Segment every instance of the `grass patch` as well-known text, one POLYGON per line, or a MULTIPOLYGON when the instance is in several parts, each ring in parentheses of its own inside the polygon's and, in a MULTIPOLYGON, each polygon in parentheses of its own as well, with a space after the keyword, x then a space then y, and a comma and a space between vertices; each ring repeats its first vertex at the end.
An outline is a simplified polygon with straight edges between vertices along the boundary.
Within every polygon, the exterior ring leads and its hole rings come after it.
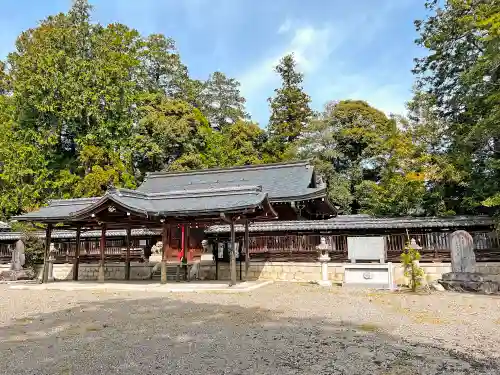
POLYGON ((16 322, 22 324, 29 324, 33 322, 34 321, 30 318, 28 317, 25 317, 21 318, 15 319, 16 322))
POLYGON ((99 325, 94 324, 90 324, 90 325, 84 327, 84 331, 87 332, 96 332, 100 331, 103 327, 99 325))
POLYGON ((365 323, 360 325, 359 324, 359 329, 365 332, 374 332, 379 331, 380 327, 375 324, 369 323, 365 323))

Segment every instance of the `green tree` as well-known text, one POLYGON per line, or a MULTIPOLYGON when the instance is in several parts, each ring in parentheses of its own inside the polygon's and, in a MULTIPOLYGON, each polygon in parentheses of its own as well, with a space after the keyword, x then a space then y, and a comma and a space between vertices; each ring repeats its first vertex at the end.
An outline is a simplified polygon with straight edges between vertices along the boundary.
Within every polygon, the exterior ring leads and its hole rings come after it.
POLYGON ((357 186, 365 180, 377 182, 381 179, 381 171, 387 163, 387 157, 391 152, 391 145, 395 144, 394 139, 399 135, 394 122, 387 118, 385 114, 362 101, 348 100, 328 103, 323 113, 319 114, 304 130, 301 138, 295 143, 299 158, 313 158, 318 168, 327 178, 330 189, 330 197, 339 204, 344 212, 358 212, 361 207, 359 200, 362 198, 357 193, 357 186))
POLYGON ((145 38, 140 56, 141 62, 141 75, 140 80, 143 91, 153 93, 160 93, 170 98, 188 101, 193 100, 193 84, 190 80, 187 67, 182 62, 179 54, 176 48, 174 40, 161 34, 153 34, 145 38))
POLYGON ((417 30, 421 33, 417 43, 429 50, 428 55, 418 59, 414 70, 417 75, 418 89, 432 96, 436 103, 432 109, 436 117, 446 124, 446 130, 449 141, 446 150, 448 160, 462 175, 461 183, 446 193, 445 200, 456 202, 454 210, 458 213, 475 213, 483 203, 495 205, 499 202, 500 180, 500 130, 499 126, 500 114, 498 110, 499 99, 498 68, 500 64, 498 52, 499 40, 499 23, 500 4, 496 1, 468 1, 450 0, 443 2, 435 0, 425 3, 430 12, 428 19, 416 21, 417 30))
POLYGON ((228 167, 242 165, 258 164, 263 162, 261 148, 265 140, 265 135, 263 130, 256 124, 240 120, 234 124, 225 126, 222 131, 218 131, 208 126, 198 128, 203 140, 203 146, 194 153, 185 154, 173 163, 172 169, 179 170, 199 169, 219 167, 228 167))
POLYGON ((134 141, 135 147, 133 153, 134 164, 142 174, 148 171, 157 171, 171 169, 170 165, 183 156, 196 153, 203 147, 203 129, 209 127, 208 122, 199 110, 182 101, 169 99, 162 95, 153 95, 148 100, 144 100, 138 110, 139 118, 135 132, 134 141))
POLYGON ((274 90, 275 94, 274 97, 268 99, 271 110, 271 114, 268 128, 269 136, 268 153, 274 153, 277 160, 281 159, 291 143, 299 137, 305 127, 311 119, 313 113, 309 105, 311 100, 309 96, 304 92, 302 87, 303 75, 296 70, 296 63, 293 54, 289 54, 281 59, 275 70, 280 76, 282 81, 282 86, 274 90))
POLYGON ((208 80, 204 82, 199 96, 200 108, 209 121, 210 125, 216 129, 221 130, 226 126, 233 124, 240 120, 248 119, 248 115, 245 110, 245 100, 241 95, 238 81, 232 78, 228 78, 223 72, 216 72, 211 74, 208 80))
POLYGON ((422 280, 424 279, 424 271, 418 264, 418 262, 421 258, 419 251, 412 246, 411 243, 407 243, 404 251, 400 257, 404 272, 405 277, 408 277, 410 282, 410 287, 412 292, 416 292, 418 287, 422 284, 422 280))

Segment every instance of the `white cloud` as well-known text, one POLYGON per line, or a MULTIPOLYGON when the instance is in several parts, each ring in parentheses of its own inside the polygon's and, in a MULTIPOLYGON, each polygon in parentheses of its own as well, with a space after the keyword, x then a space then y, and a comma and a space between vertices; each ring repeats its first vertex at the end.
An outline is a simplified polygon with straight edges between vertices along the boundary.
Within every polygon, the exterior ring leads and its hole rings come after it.
POLYGON ((286 33, 291 30, 292 24, 292 22, 288 17, 280 26, 278 30, 278 34, 282 34, 286 33))
POLYGON ((406 114, 405 102, 411 97, 411 89, 405 86, 393 83, 381 83, 376 78, 376 73, 369 71, 353 74, 338 74, 332 79, 333 83, 329 84, 327 83, 314 92, 313 98, 316 99, 316 107, 320 108, 328 101, 334 99, 345 100, 350 99, 366 101, 372 106, 383 111, 387 114, 406 114))
POLYGON ((269 87, 279 79, 274 71, 274 68, 282 57, 290 53, 294 54, 299 70, 305 73, 311 74, 326 61, 336 45, 332 39, 332 31, 330 27, 317 28, 310 26, 296 28, 293 33, 293 36, 286 45, 280 48, 278 53, 259 61, 239 77, 243 94, 248 98, 253 96, 264 88, 269 87))
POLYGON ((311 95, 313 108, 320 110, 325 102, 331 100, 354 99, 364 100, 387 113, 405 113, 405 103, 411 96, 410 88, 400 84, 391 70, 394 62, 393 58, 386 64, 381 64, 384 52, 375 55, 371 44, 377 41, 395 11, 408 5, 412 0, 380 0, 375 9, 367 9, 363 12, 347 13, 325 25, 310 22, 306 23, 300 19, 286 18, 277 29, 277 33, 284 43, 268 51, 267 55, 253 63, 248 69, 238 76, 243 94, 247 100, 249 113, 257 115, 255 119, 265 125, 268 106, 264 99, 273 95, 273 89, 279 86, 279 76, 274 72, 274 68, 285 54, 294 53, 298 66, 298 70, 305 74, 304 83, 306 92, 311 95), (365 56, 362 56, 363 47, 367 47, 365 56))

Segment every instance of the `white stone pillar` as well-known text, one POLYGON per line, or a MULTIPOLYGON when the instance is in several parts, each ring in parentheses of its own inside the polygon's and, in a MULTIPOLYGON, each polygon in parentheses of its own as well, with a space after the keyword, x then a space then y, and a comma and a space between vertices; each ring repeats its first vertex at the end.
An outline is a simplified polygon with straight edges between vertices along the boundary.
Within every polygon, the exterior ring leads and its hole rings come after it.
POLYGON ((332 284, 328 277, 328 263, 331 259, 329 256, 327 251, 323 251, 318 259, 321 265, 321 280, 317 283, 321 286, 331 286, 332 284))
POLYGON ((55 260, 56 260, 56 251, 55 246, 52 242, 50 245, 49 255, 48 262, 47 268, 48 266, 47 273, 47 281, 50 282, 55 281, 53 269, 55 260))

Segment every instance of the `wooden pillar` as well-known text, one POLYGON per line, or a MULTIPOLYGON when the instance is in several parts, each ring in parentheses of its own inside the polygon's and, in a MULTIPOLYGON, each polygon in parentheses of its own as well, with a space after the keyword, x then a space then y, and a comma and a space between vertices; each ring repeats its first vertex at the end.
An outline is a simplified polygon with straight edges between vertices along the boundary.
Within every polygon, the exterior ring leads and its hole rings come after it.
POLYGON ((186 225, 185 230, 185 236, 184 245, 183 256, 186 261, 185 265, 183 267, 184 277, 184 281, 189 281, 188 278, 188 265, 187 267, 188 261, 188 257, 190 245, 190 223, 186 225))
POLYGON ((131 229, 129 226, 126 230, 126 250, 125 269, 125 280, 130 280, 130 259, 131 239, 131 229))
POLYGON ((163 246, 162 250, 161 271, 161 284, 163 284, 167 283, 167 264, 168 256, 170 245, 170 232, 171 232, 169 224, 163 223, 162 242, 163 246))
POLYGON ((234 222, 235 221, 231 220, 230 225, 231 238, 230 243, 230 281, 229 286, 232 286, 236 284, 236 264, 235 243, 235 233, 234 222))
POLYGON ((106 225, 102 224, 101 230, 100 247, 100 259, 99 266, 98 281, 100 282, 104 282, 105 280, 104 268, 105 266, 105 257, 106 235, 106 225))
POLYGON ((81 243, 81 238, 80 240, 81 234, 81 228, 82 227, 78 226, 76 232, 76 241, 75 254, 73 262, 73 281, 78 281, 79 266, 79 262, 81 243))
POLYGON ((42 283, 46 283, 48 282, 49 264, 49 256, 51 241, 52 228, 52 224, 47 224, 45 242, 44 261, 42 275, 42 283))
POLYGON ((249 282, 249 271, 250 262, 249 241, 249 230, 248 225, 249 227, 249 221, 245 219, 245 226, 244 241, 245 261, 245 280, 249 282))

